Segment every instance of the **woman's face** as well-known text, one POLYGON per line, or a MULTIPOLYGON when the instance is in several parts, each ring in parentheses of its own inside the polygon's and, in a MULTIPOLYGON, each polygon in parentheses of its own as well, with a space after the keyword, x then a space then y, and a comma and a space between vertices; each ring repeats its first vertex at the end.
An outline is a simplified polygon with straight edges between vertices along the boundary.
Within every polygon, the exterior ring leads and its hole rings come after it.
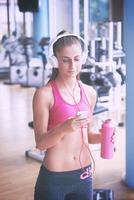
POLYGON ((73 44, 69 46, 67 46, 63 48, 59 51, 58 51, 56 55, 58 60, 58 63, 59 73, 62 77, 64 76, 65 78, 70 77, 68 78, 75 77, 76 77, 79 72, 80 72, 82 65, 82 55, 83 53, 81 47, 79 43, 75 43, 77 44, 73 44))

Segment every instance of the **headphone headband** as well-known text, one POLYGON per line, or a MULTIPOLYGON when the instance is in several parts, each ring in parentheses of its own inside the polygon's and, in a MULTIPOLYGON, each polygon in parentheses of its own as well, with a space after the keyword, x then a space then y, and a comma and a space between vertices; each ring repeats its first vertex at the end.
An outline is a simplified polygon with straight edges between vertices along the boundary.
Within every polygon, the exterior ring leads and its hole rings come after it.
POLYGON ((84 45, 84 52, 86 52, 87 54, 88 49, 86 43, 82 37, 78 35, 71 33, 65 33, 60 35, 59 35, 54 39, 50 42, 49 49, 49 57, 53 55, 53 45, 61 38, 69 36, 73 36, 77 38, 77 39, 82 41, 84 45))

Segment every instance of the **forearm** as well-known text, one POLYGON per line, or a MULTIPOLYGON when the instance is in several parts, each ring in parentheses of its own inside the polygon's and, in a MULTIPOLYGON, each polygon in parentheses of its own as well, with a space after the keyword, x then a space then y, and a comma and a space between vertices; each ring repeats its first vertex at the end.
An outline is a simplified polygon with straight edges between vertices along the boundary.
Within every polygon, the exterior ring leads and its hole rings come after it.
POLYGON ((64 133, 60 125, 58 125, 58 126, 45 133, 39 134, 34 134, 36 135, 35 139, 36 137, 36 148, 41 149, 39 150, 44 150, 49 148, 55 145, 64 137, 65 133, 65 131, 64 133))
POLYGON ((100 132, 96 133, 90 132, 88 135, 88 140, 90 144, 100 144, 101 142, 101 133, 100 132))

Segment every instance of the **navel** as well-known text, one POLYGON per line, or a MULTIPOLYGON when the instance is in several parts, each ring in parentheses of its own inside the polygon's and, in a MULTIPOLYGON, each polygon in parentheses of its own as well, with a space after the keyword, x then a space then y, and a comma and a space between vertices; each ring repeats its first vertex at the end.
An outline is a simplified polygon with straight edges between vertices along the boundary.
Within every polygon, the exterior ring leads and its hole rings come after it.
POLYGON ((73 160, 76 160, 77 159, 76 156, 73 156, 73 160))

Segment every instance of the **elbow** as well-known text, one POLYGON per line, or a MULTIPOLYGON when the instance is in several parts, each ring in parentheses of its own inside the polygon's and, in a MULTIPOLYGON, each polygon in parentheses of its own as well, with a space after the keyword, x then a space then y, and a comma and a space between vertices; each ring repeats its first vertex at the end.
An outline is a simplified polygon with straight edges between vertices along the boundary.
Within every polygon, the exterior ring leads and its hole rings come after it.
POLYGON ((46 149, 46 145, 42 142, 41 138, 37 137, 35 137, 35 145, 36 149, 41 150, 39 151, 44 151, 46 149))
POLYGON ((39 144, 36 144, 36 149, 40 150, 41 151, 45 151, 47 149, 45 147, 39 144))
POLYGON ((94 144, 94 141, 90 139, 91 140, 88 140, 89 145, 90 144, 94 144))
POLYGON ((90 135, 88 138, 88 143, 90 144, 94 144, 94 140, 92 136, 90 135))

